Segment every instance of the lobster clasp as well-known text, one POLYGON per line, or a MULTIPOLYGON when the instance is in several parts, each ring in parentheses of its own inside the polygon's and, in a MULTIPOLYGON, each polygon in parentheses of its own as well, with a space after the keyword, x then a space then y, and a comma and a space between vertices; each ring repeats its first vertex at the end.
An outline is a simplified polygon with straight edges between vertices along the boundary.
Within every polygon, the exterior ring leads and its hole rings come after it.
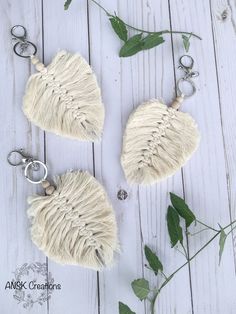
POLYGON ((27 156, 24 152, 23 149, 18 149, 20 150, 14 150, 9 153, 7 157, 7 160, 10 165, 15 167, 20 166, 22 166, 34 160, 33 159, 31 156, 27 156))
POLYGON ((184 78, 182 79, 188 80, 186 79, 193 78, 199 76, 199 72, 197 71, 193 71, 194 61, 194 60, 191 56, 187 55, 183 55, 179 60, 179 64, 180 64, 178 68, 183 70, 185 74, 184 78))

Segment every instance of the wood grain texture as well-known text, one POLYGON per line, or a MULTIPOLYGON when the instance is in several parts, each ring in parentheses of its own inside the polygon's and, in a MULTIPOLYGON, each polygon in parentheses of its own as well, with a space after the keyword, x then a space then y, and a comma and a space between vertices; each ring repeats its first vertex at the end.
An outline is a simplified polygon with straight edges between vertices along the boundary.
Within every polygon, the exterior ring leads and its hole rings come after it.
MULTIPOLYGON (((2 313, 25 313, 26 310, 13 299, 13 291, 5 290, 5 286, 6 282, 14 278, 13 272, 24 263, 30 263, 34 261, 45 262, 46 260, 45 256, 38 251, 32 243, 30 238, 29 225, 26 213, 27 205, 27 197, 36 191, 35 187, 31 185, 26 181, 20 168, 14 168, 8 165, 6 158, 8 153, 12 150, 18 148, 24 148, 31 153, 41 158, 43 157, 43 133, 39 130, 29 124, 25 118, 21 109, 24 87, 28 77, 33 71, 28 60, 22 59, 13 54, 10 32, 11 27, 16 24, 23 24, 30 30, 30 34, 35 40, 38 47, 42 47, 41 34, 41 5, 39 1, 32 1, 28 0, 21 4, 17 1, 5 1, 0 3, 1 21, 1 27, 0 29, 2 44, 0 48, 1 62, 0 68, 1 76, 1 90, 0 94, 1 110, 0 116, 1 130, 1 151, 0 155, 1 169, 1 181, 0 185, 1 193, 1 215, 0 226, 3 236, 0 243, 1 254, 0 265, 1 270, 0 279, 0 307, 2 313)), ((40 307, 36 307, 32 309, 31 313, 47 313, 47 303, 40 307)))
MULTIPOLYGON (((229 205, 230 207, 231 220, 234 220, 236 215, 236 201, 234 187, 236 183, 236 164, 235 160, 236 140, 235 133, 236 135, 235 119, 236 115, 235 104, 235 75, 236 65, 234 59, 236 48, 235 40, 236 36, 236 7, 234 1, 212 1, 211 3, 212 27, 214 39, 215 56, 217 73, 219 101, 221 116, 221 120, 225 152, 226 170, 228 190, 229 205)), ((235 235, 233 239, 234 243, 234 263, 236 263, 235 239, 235 235)))
MULTIPOLYGON (((214 54, 214 44, 211 29, 211 14, 208 2, 183 1, 177 6, 175 2, 170 1, 173 28, 188 28, 203 35, 203 41, 199 42, 194 42, 190 52, 196 61, 196 66, 200 73, 198 81, 199 92, 183 106, 183 110, 191 113, 195 118, 198 123, 202 136, 200 146, 196 154, 183 170, 183 174, 186 199, 188 203, 194 210, 199 218, 212 226, 216 226, 219 221, 225 226, 230 220, 229 204, 227 188, 224 147, 223 142, 216 71, 216 64, 214 54)), ((193 304, 194 312, 199 313, 233 313, 235 301, 233 290, 235 283, 232 243, 228 240, 221 267, 218 267, 218 262, 217 258, 218 250, 218 244, 216 240, 207 250, 192 263, 191 270, 193 297, 193 304), (219 290, 214 287, 221 287, 219 290)), ((207 233, 203 233, 198 238, 190 239, 190 252, 192 254, 203 244, 208 240, 211 234, 207 233)), ((176 57, 182 53, 177 42, 174 44, 176 57)))
MULTIPOLYGON (((106 112, 106 119, 102 143, 99 145, 95 144, 95 173, 99 180, 104 184, 111 199, 117 214, 117 218, 119 226, 119 236, 121 244, 121 254, 117 256, 116 267, 101 273, 99 277, 100 291, 100 313, 118 313, 118 300, 127 303, 134 310, 138 313, 145 313, 144 304, 138 302, 133 293, 130 284, 133 279, 137 277, 142 277, 143 272, 142 267, 142 258, 141 251, 142 249, 138 199, 137 194, 137 189, 129 187, 125 181, 120 163, 120 153, 123 128, 127 117, 123 112, 128 110, 129 106, 132 106, 133 98, 137 96, 132 94, 132 86, 130 91, 126 91, 128 87, 126 79, 132 79, 130 75, 131 67, 130 60, 121 61, 117 54, 121 43, 111 31, 110 24, 106 16, 98 8, 91 4, 90 9, 90 44, 91 64, 98 76, 99 81, 101 85, 106 112), (128 198, 124 201, 117 200, 117 194, 120 189, 124 189, 128 194, 128 198), (112 295, 108 291, 113 291, 112 295), (128 73, 128 77, 124 78, 128 73)), ((103 2, 104 6, 111 12, 115 10, 121 14, 128 8, 119 6, 118 2, 111 2, 107 0, 103 2)))
MULTIPOLYGON (((43 8, 44 38, 44 54, 45 64, 48 64, 53 57, 59 50, 64 49, 74 53, 78 52, 89 61, 88 35, 87 22, 87 5, 86 1, 79 3, 74 3, 70 10, 64 12, 63 1, 52 2, 44 1, 43 8)), ((49 313, 63 313, 67 312, 69 304, 70 314, 77 314, 78 312, 95 314, 98 312, 97 289, 97 276, 96 272, 76 267, 61 266, 48 260, 48 268, 52 273, 57 281, 61 283, 62 289, 59 293, 55 293, 49 305, 49 313)), ((46 136, 46 159, 52 175, 61 174, 71 169, 76 169, 89 170, 93 175, 93 155, 91 143, 82 143, 78 141, 65 139, 48 133, 46 136)))
MULTIPOLYGON (((177 70, 178 58, 184 53, 180 35, 165 36, 166 43, 162 46, 127 59, 119 59, 118 54, 121 43, 112 30, 106 15, 89 0, 73 0, 68 12, 63 9, 64 1, 8 0, 0 4, 0 34, 2 41, 0 48, 1 61, 0 66, 0 129, 2 148, 0 153, 1 173, 0 185, 1 213, 0 227, 2 231, 0 269, 0 308, 2 314, 44 313, 49 314, 118 314, 118 301, 125 302, 137 314, 150 314, 149 304, 140 301, 134 296, 130 284, 133 279, 146 277, 152 287, 161 282, 144 267, 145 261, 143 250, 145 243, 157 252, 165 267, 165 273, 169 274, 184 262, 184 257, 175 250, 170 248, 166 225, 166 212, 170 191, 183 195, 198 217, 210 225, 217 227, 217 223, 226 224, 236 216, 235 181, 236 173, 235 162, 236 116, 234 98, 236 65, 234 61, 236 50, 235 38, 236 12, 235 1, 217 0, 202 1, 186 0, 176 1, 146 0, 99 0, 111 12, 116 11, 127 23, 149 30, 171 29, 193 31, 203 36, 203 41, 192 40, 190 54, 194 57, 200 76, 197 80, 197 94, 183 105, 181 110, 188 112, 197 120, 202 137, 199 149, 187 165, 172 178, 150 187, 130 187, 126 182, 120 163, 122 136, 129 114, 142 102, 152 98, 162 98, 168 105, 175 96, 175 82, 182 73, 177 70), (30 241, 29 224, 26 214, 26 197, 37 191, 23 177, 20 169, 13 169, 5 162, 9 150, 20 147, 47 162, 51 176, 73 169, 89 170, 105 187, 115 209, 118 223, 121 252, 117 257, 114 267, 99 273, 77 267, 61 266, 48 260, 30 241), (47 65, 60 49, 81 53, 91 64, 98 78, 106 111, 105 127, 102 142, 93 144, 64 139, 41 131, 26 120, 20 108, 26 81, 33 69, 27 60, 21 59, 13 54, 9 32, 11 25, 23 24, 27 29, 31 40, 37 44, 39 55, 47 65), (62 286, 62 290, 55 292, 49 302, 26 310, 13 299, 13 292, 4 290, 6 280, 11 280, 13 271, 24 262, 47 262, 48 269, 62 286), (123 189, 129 194, 126 200, 118 200, 117 193, 123 189)), ((185 268, 164 288, 156 302, 156 314, 228 314, 235 313, 236 303, 234 293, 235 288, 236 242, 234 237, 227 240, 221 266, 218 268, 218 244, 217 240, 194 261, 189 268, 185 268)), ((213 235, 207 232, 187 239, 190 256, 213 235)))

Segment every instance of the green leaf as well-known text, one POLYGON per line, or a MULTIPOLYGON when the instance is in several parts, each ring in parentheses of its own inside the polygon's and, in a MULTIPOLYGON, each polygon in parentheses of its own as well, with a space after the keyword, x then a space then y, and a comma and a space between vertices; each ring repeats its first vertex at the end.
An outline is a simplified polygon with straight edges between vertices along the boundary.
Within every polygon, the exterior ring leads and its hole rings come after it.
POLYGON ((145 246, 145 255, 148 262, 150 266, 156 275, 160 270, 162 273, 163 269, 163 266, 156 254, 147 246, 145 246))
POLYGON ((135 294, 141 301, 147 298, 148 295, 150 291, 149 286, 149 282, 143 278, 135 280, 131 283, 132 287, 132 288, 135 294))
POLYGON ((219 248, 220 246, 219 253, 219 266, 221 261, 221 260, 225 244, 225 243, 227 236, 227 235, 223 229, 221 229, 220 237, 219 242, 219 248))
POLYGON ((160 33, 156 33, 150 34, 143 38, 142 39, 143 35, 142 33, 132 37, 128 40, 126 42, 120 51, 120 57, 126 57, 131 56, 143 50, 147 50, 164 43, 164 40, 162 36, 160 36, 160 33))
POLYGON ((184 47, 186 52, 188 52, 190 47, 190 41, 191 35, 189 36, 187 36, 183 34, 182 36, 183 42, 184 47))
POLYGON ((154 34, 150 34, 143 39, 143 43, 144 43, 143 49, 150 49, 157 46, 161 44, 165 41, 161 35, 160 37, 160 33, 152 33, 154 34))
POLYGON ((128 40, 127 41, 123 46, 120 51, 119 56, 122 57, 126 57, 131 56, 137 53, 138 52, 143 50, 144 42, 143 44, 142 38, 143 34, 141 33, 142 34, 138 34, 132 37, 128 40))
POLYGON ((64 10, 68 10, 69 7, 72 1, 73 0, 66 0, 66 2, 64 4, 64 10))
POLYGON ((136 314, 135 312, 131 311, 131 309, 125 304, 121 302, 119 302, 119 314, 136 314))
POLYGON ((124 22, 117 16, 113 16, 109 19, 111 23, 113 29, 120 39, 126 42, 128 38, 128 31, 124 22))
POLYGON ((186 226, 189 227, 192 223, 192 222, 196 220, 196 218, 192 211, 190 210, 188 206, 183 199, 176 195, 172 193, 170 193, 170 196, 171 202, 174 207, 178 213, 183 219, 184 217, 185 223, 186 221, 186 226))
POLYGON ((171 242, 172 247, 174 247, 178 242, 178 240, 181 244, 183 242, 183 238, 182 229, 179 224, 179 216, 176 210, 171 206, 168 207, 167 216, 167 222, 168 230, 171 242))

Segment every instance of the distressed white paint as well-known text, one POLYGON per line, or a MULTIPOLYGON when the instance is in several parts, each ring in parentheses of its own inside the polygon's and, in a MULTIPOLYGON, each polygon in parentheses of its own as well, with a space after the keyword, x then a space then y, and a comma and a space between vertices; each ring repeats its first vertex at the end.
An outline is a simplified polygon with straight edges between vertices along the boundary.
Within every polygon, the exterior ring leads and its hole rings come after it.
MULTIPOLYGON (((0 245, 1 250, 0 269, 0 303, 1 313, 28 313, 118 314, 118 300, 126 303, 138 314, 149 313, 149 306, 137 300, 129 284, 133 279, 145 276, 153 286, 158 282, 144 266, 143 246, 147 244, 157 251, 165 266, 166 273, 171 273, 175 268, 183 263, 184 259, 178 252, 170 248, 165 219, 169 190, 185 196, 199 218, 214 226, 219 222, 226 223, 235 217, 235 140, 236 136, 235 121, 235 81, 236 65, 234 61, 236 49, 235 40, 235 2, 223 0, 202 1, 186 0, 181 1, 103 0, 102 4, 111 12, 115 10, 129 23, 145 29, 163 29, 190 30, 202 35, 203 41, 192 40, 190 53, 194 58, 200 74, 197 95, 185 104, 182 109, 191 113, 198 123, 202 134, 202 140, 199 150, 184 169, 168 180, 152 187, 132 188, 126 183, 119 161, 123 131, 130 112, 140 103, 150 98, 160 97, 169 103, 174 96, 175 70, 179 56, 183 54, 180 36, 173 36, 173 52, 170 36, 166 35, 166 42, 163 46, 127 59, 119 59, 118 54, 120 43, 111 30, 107 17, 89 0, 74 0, 69 11, 63 12, 63 1, 19 1, 11 0, 0 3, 0 30, 2 42, 0 46, 0 92, 1 176, 0 183, 1 215, 0 226, 2 233, 0 245), (54 175, 71 168, 89 169, 105 186, 116 210, 121 244, 121 255, 117 257, 116 266, 100 274, 75 267, 62 267, 46 259, 31 243, 26 214, 26 198, 35 189, 25 181, 19 169, 12 169, 6 162, 7 152, 16 147, 22 147, 42 159, 45 155, 50 171, 54 175), (78 51, 91 62, 101 86, 106 110, 106 118, 103 141, 95 145, 68 140, 44 133, 27 122, 20 109, 25 83, 32 70, 28 62, 13 55, 9 31, 11 26, 18 23, 26 26, 31 40, 37 43, 39 53, 47 64, 60 48, 74 52, 78 51), (5 282, 11 279, 14 269, 26 262, 46 262, 56 281, 62 283, 62 290, 55 292, 50 301, 42 306, 36 305, 28 312, 12 298, 12 293, 4 290, 5 282), (121 189, 128 191, 128 198, 124 201, 117 200, 117 192, 121 189)), ((218 265, 218 245, 217 240, 190 265, 190 276, 187 268, 183 269, 162 292, 156 304, 157 313, 174 314, 226 314, 235 313, 235 244, 228 238, 220 269, 218 265)), ((194 239, 189 238, 189 249, 191 255, 210 238, 211 234, 205 232, 194 239)))

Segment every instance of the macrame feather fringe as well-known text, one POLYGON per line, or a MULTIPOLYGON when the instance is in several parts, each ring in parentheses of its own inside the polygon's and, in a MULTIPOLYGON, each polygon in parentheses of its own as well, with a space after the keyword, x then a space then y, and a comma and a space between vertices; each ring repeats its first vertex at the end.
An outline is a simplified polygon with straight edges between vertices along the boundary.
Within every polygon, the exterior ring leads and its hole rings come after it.
MULTIPOLYGON (((123 140, 123 148, 121 160, 125 175, 129 183, 146 184, 154 183, 172 175, 183 166, 197 148, 200 137, 196 124, 192 117, 187 113, 183 113, 156 100, 152 100, 139 106, 131 115, 127 124, 123 140)), ((174 103, 175 106, 181 100, 177 99, 174 103)))
POLYGON ((57 187, 54 193, 49 196, 31 196, 28 201, 30 205, 28 211, 28 215, 32 222, 31 231, 32 240, 37 246, 41 250, 50 258, 58 263, 65 264, 79 265, 97 270, 101 270, 105 266, 111 265, 113 261, 115 251, 118 251, 117 230, 114 212, 107 198, 105 191, 98 181, 87 172, 70 172, 56 178, 56 183, 57 187))
POLYGON ((101 138, 104 120, 104 107, 102 103, 100 90, 95 77, 89 64, 78 54, 72 54, 65 51, 60 51, 55 57, 50 65, 46 67, 34 56, 30 59, 40 73, 33 74, 29 79, 27 85, 23 103, 23 110, 28 119, 36 125, 44 130, 56 133, 58 135, 81 140, 89 140, 94 141, 101 138))

